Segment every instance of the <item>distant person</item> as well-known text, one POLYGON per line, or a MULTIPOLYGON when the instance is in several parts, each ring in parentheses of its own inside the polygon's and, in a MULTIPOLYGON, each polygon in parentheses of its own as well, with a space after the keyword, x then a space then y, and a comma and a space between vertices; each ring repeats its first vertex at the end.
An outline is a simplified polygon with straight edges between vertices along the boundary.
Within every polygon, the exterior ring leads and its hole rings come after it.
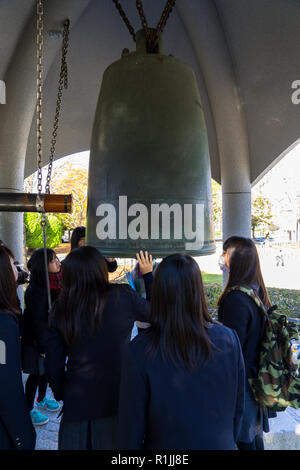
POLYGON ((17 270, 14 264, 14 256, 10 249, 2 244, 0 247, 0 450, 26 449, 31 450, 35 449, 36 435, 29 414, 23 388, 21 368, 21 345, 18 318, 21 314, 17 298, 17 270))
MULTIPOLYGON (((148 321, 149 301, 141 297, 126 284, 109 284, 107 265, 104 258, 95 247, 85 246, 70 252, 63 264, 63 290, 53 308, 47 340, 46 363, 46 373, 55 398, 64 402, 59 434, 59 450, 113 450, 115 446, 122 353, 125 344, 129 341, 132 328, 135 320, 148 321), (65 371, 66 357, 67 366, 65 371)), ((152 279, 152 258, 146 253, 137 255, 146 286, 147 298, 150 298, 152 279)))
POLYGON ((172 255, 165 258, 156 269, 153 283, 149 321, 151 326, 127 345, 124 351, 120 392, 117 449, 124 450, 204 450, 234 450, 243 412, 245 379, 244 362, 238 337, 235 332, 213 321, 209 314, 204 292, 200 269, 192 257, 185 255, 172 255))
MULTIPOLYGON (((38 249, 33 254, 27 264, 30 272, 30 282, 25 293, 24 329, 23 348, 23 372, 29 374, 25 387, 26 398, 33 424, 38 426, 46 424, 50 419, 40 411, 46 410, 52 412, 56 412, 60 407, 57 401, 46 397, 46 393, 48 382, 45 372, 44 364, 46 349, 46 337, 48 321, 49 308, 48 303, 47 282, 43 249, 38 249), (36 391, 39 393, 35 402, 36 391)), ((48 248, 47 251, 48 273, 51 297, 52 303, 58 298, 62 285, 62 276, 60 263, 54 251, 48 248)))
MULTIPOLYGON (((83 226, 79 226, 74 229, 71 238, 71 251, 75 249, 80 247, 85 246, 86 240, 86 228, 83 226)), ((108 273, 112 273, 116 271, 118 266, 117 261, 113 258, 105 258, 108 268, 108 273)))
MULTIPOLYGON (((260 350, 260 346, 264 330, 265 320, 264 315, 251 297, 247 294, 239 290, 229 290, 233 287, 238 286, 253 289, 267 309, 272 306, 262 277, 257 249, 253 241, 248 238, 233 236, 226 240, 223 246, 223 254, 224 262, 229 273, 227 283, 218 302, 218 319, 226 326, 236 331, 240 341, 243 353, 247 378, 256 378, 258 374, 260 350)), ((241 428, 238 438, 237 445, 239 450, 264 450, 263 431, 269 432, 268 417, 265 410, 255 401, 247 379, 246 386, 245 405, 241 428)))
POLYGON ((275 257, 276 261, 276 267, 280 267, 278 266, 284 267, 285 263, 284 262, 284 254, 282 248, 278 249, 275 257))
POLYGON ((263 245, 264 247, 269 248, 270 246, 270 233, 268 232, 265 237, 265 239, 263 245))

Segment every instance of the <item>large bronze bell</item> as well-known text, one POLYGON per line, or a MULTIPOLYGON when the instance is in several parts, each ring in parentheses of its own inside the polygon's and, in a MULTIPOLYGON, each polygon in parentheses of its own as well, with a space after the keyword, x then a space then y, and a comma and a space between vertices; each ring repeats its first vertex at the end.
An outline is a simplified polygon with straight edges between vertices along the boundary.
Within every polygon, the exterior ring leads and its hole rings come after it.
POLYGON ((96 247, 106 256, 133 257, 141 249, 147 250, 157 257, 162 257, 175 252, 184 252, 195 256, 214 253, 215 249, 211 186, 211 175, 207 136, 202 107, 194 73, 190 67, 172 56, 163 55, 160 50, 157 54, 146 53, 145 33, 142 29, 136 34, 137 48, 136 52, 123 51, 122 58, 111 65, 105 70, 96 111, 92 135, 89 172, 87 221, 87 243, 96 247))

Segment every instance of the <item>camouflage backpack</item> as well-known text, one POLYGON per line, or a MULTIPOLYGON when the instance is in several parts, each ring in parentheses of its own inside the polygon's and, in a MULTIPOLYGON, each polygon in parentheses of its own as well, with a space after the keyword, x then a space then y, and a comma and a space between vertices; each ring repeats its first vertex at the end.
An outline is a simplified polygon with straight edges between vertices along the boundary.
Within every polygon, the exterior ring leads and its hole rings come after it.
POLYGON ((263 313, 266 319, 264 331, 262 338, 259 362, 258 378, 249 378, 249 383, 256 401, 262 406, 268 407, 274 411, 283 411, 289 406, 295 408, 300 408, 300 363, 298 366, 293 363, 292 359, 291 340, 299 340, 299 336, 297 327, 288 321, 286 316, 275 311, 278 306, 274 306, 267 310, 260 299, 252 289, 239 286, 235 286, 227 291, 237 290, 241 291, 250 296, 263 313))

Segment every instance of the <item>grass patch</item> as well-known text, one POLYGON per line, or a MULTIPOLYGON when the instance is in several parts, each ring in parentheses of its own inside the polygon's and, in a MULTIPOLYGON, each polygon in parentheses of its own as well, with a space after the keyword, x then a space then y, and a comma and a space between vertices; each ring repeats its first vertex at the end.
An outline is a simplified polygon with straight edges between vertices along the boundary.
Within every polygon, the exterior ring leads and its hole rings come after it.
POLYGON ((217 284, 221 286, 222 288, 222 275, 216 274, 210 274, 205 272, 201 272, 203 281, 206 284, 217 284))
MULTIPOLYGON (((268 288, 268 290, 272 304, 278 306, 278 311, 291 318, 300 318, 300 290, 295 290, 275 288, 268 288)), ((215 317, 217 311, 217 302, 222 290, 222 275, 210 274, 202 272, 202 276, 209 307, 215 317)))

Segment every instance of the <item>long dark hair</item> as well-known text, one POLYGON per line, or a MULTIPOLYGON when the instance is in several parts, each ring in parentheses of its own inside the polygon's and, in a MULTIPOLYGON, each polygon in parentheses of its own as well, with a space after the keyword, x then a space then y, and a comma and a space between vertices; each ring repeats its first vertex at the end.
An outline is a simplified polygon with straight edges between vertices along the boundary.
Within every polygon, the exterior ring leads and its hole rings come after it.
POLYGON ((207 360, 210 356, 212 345, 207 332, 207 328, 212 320, 209 313, 203 287, 201 272, 198 265, 191 256, 180 254, 174 254, 163 259, 156 269, 152 291, 150 313, 150 325, 149 334, 151 338, 148 354, 153 357, 159 350, 164 361, 170 361, 176 366, 185 365, 189 370, 198 365, 201 358, 207 360))
POLYGON ((228 291, 231 287, 238 286, 250 287, 257 286, 257 292, 261 300, 266 307, 271 307, 271 302, 267 290, 265 286, 261 270, 257 249, 253 241, 249 238, 234 236, 226 240, 223 246, 223 253, 228 252, 229 254, 230 270, 228 279, 225 287, 218 301, 218 305, 221 305, 228 291))
POLYGON ((71 238, 71 251, 79 247, 78 244, 81 238, 84 238, 86 235, 86 229, 84 226, 81 226, 77 227, 73 230, 71 238))
POLYGON ((17 285, 13 270, 11 264, 10 258, 14 259, 14 255, 10 249, 3 244, 0 247, 0 310, 8 310, 16 314, 21 314, 20 309, 18 304, 17 295, 17 285))
POLYGON ((62 334, 67 345, 70 345, 78 341, 87 330, 92 335, 101 326, 102 314, 109 287, 108 276, 108 270, 106 260, 97 249, 89 246, 84 246, 70 252, 64 261, 62 270, 63 276, 63 288, 58 299, 54 305, 50 317, 50 326, 54 317, 56 326, 62 334))
MULTIPOLYGON (((30 272, 30 284, 35 283, 42 287, 47 288, 47 281, 45 263, 44 253, 44 249, 42 248, 36 250, 32 255, 28 262, 27 261, 27 266, 30 272)), ((47 248, 47 272, 48 268, 50 262, 56 257, 56 253, 51 249, 47 248)))

